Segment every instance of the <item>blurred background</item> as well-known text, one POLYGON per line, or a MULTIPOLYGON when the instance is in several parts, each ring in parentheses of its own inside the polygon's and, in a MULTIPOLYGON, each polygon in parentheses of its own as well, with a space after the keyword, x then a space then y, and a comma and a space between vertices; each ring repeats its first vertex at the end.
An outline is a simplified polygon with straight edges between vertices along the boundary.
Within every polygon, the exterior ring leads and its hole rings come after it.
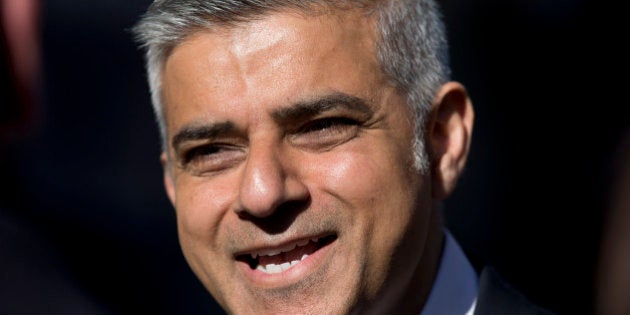
MULTIPOLYGON (((0 0, 1 32, 0 55, 0 314, 208 314, 221 312, 186 265, 177 242, 175 216, 162 187, 158 132, 152 114, 141 52, 136 46, 129 30, 152 1, 148 0, 0 0)), ((495 264, 503 275, 535 302, 561 314, 594 313, 602 282, 602 253, 612 265, 619 266, 615 248, 628 248, 613 242, 623 237, 610 236, 608 221, 628 223, 614 229, 615 234, 630 230, 630 219, 614 220, 630 211, 627 201, 628 185, 621 175, 628 163, 629 106, 620 74, 624 73, 620 11, 602 1, 572 0, 441 0, 451 43, 453 77, 467 86, 476 108, 476 122, 469 166, 453 198, 446 203, 446 222, 472 257, 495 264)))

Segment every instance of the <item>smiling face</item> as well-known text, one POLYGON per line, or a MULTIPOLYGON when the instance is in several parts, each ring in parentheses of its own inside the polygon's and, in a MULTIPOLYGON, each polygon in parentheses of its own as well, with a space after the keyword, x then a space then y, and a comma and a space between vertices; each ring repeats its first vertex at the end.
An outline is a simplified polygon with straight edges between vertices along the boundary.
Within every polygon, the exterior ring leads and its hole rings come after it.
POLYGON ((347 11, 338 15, 305 16, 292 13, 275 13, 237 27, 197 33, 178 45, 167 60, 163 74, 163 90, 169 147, 165 156, 165 182, 169 196, 176 209, 180 241, 185 257, 195 273, 222 306, 233 313, 279 314, 312 313, 322 314, 374 310, 394 310, 396 306, 419 311, 432 282, 439 254, 439 231, 429 179, 414 170, 412 113, 406 105, 404 96, 389 84, 381 72, 375 56, 373 21, 358 12, 347 11))

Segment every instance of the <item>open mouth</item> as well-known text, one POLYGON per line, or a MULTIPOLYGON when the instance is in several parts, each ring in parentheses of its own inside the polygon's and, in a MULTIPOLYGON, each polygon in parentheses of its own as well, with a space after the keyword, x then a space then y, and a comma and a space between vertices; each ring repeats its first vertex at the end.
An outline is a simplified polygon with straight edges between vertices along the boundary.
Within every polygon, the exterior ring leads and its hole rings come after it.
POLYGON ((256 269, 261 272, 268 274, 275 274, 283 272, 298 264, 312 254, 331 243, 337 238, 335 234, 323 237, 303 240, 291 243, 283 247, 272 249, 264 249, 245 254, 239 255, 235 258, 239 261, 247 263, 252 270, 256 269))

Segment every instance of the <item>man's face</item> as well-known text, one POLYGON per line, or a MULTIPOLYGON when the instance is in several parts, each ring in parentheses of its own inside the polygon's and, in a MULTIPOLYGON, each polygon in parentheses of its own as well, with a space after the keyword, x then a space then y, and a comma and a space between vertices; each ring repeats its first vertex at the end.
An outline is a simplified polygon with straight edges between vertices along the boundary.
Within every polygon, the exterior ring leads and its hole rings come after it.
POLYGON ((165 177, 168 194, 176 209, 180 241, 187 261, 206 287, 223 307, 235 313, 341 313, 374 307, 388 296, 395 296, 406 289, 427 255, 427 232, 433 223, 431 193, 427 179, 413 169, 411 112, 405 104, 404 96, 388 84, 380 70, 375 54, 373 25, 371 20, 356 12, 308 17, 288 12, 273 14, 240 26, 195 34, 176 47, 166 62, 162 80, 169 145, 165 177))

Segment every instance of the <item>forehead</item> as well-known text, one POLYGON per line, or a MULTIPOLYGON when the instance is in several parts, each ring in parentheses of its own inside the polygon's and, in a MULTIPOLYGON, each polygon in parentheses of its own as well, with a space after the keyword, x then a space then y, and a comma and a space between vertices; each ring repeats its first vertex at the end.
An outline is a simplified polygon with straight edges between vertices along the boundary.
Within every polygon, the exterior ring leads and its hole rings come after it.
POLYGON ((357 92, 382 79, 375 52, 375 36, 373 20, 360 10, 345 10, 309 16, 292 11, 273 13, 252 21, 234 26, 196 32, 174 48, 165 65, 162 85, 166 116, 170 130, 173 120, 182 118, 179 112, 184 102, 189 110, 196 106, 196 116, 203 115, 209 105, 215 109, 232 109, 247 106, 281 105, 279 101, 296 102, 319 93, 336 92, 357 92), (174 111, 178 111, 178 115, 169 115, 174 111))

